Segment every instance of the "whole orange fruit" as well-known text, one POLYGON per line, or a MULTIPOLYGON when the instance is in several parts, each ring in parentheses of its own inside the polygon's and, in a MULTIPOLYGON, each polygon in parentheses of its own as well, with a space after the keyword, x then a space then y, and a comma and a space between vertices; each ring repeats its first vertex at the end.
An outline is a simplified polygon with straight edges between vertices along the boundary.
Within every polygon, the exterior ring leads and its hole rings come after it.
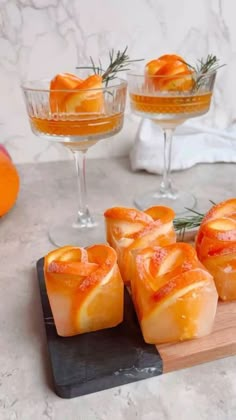
POLYGON ((19 180, 19 176, 16 168, 6 153, 0 150, 0 216, 5 215, 14 205, 16 201, 19 190, 20 181, 19 180))

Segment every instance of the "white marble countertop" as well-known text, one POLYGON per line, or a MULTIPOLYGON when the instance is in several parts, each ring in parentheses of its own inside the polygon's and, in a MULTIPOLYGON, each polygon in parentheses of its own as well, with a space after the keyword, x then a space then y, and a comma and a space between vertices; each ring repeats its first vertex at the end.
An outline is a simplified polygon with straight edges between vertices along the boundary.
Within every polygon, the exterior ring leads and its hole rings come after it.
MULTIPOLYGON (((1 243, 0 264, 0 283, 1 293, 0 318, 0 420, 42 420, 46 419, 69 420, 159 420, 189 420, 230 420, 236 417, 236 356, 117 388, 69 400, 62 400, 52 392, 51 375, 35 267, 36 260, 53 248, 47 238, 47 226, 56 222, 76 209, 76 183, 72 163, 68 162, 29 164, 19 166, 21 177, 21 193, 16 206, 5 218, 0 219, 0 239, 1 243)), ((88 183, 91 207, 99 212, 112 205, 131 205, 134 194, 158 184, 158 177, 143 173, 131 174, 127 159, 110 160, 89 160, 88 165, 88 183)), ((209 206, 208 199, 219 201, 236 194, 235 187, 232 181, 235 177, 235 164, 215 164, 213 165, 200 165, 187 171, 173 174, 178 185, 190 189, 199 197, 199 209, 205 210, 209 206)))

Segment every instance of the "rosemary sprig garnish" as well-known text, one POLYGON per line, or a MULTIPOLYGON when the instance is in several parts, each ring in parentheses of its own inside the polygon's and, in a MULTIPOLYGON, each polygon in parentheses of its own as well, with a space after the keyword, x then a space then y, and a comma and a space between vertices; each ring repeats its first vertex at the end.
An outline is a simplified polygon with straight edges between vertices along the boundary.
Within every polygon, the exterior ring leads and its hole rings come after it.
POLYGON ((199 227, 204 217, 204 214, 191 210, 190 211, 196 214, 174 219, 173 223, 175 228, 179 235, 181 240, 185 239, 184 238, 185 233, 187 229, 193 229, 199 227))
POLYGON ((219 65, 219 60, 215 55, 209 54, 208 54, 206 58, 207 59, 200 59, 195 66, 193 66, 188 63, 186 63, 190 69, 196 73, 196 77, 193 89, 193 91, 197 91, 204 83, 205 76, 209 73, 214 72, 224 66, 224 63, 223 65, 219 65))
POLYGON ((215 55, 209 54, 208 54, 206 59, 204 60, 203 58, 199 60, 198 61, 197 66, 196 64, 195 69, 196 73, 206 74, 206 73, 215 71, 219 69, 221 67, 223 67, 223 65, 219 65, 219 60, 215 55))
MULTIPOLYGON (((185 233, 186 229, 193 229, 199 227, 205 215, 206 214, 197 211, 193 209, 186 208, 186 210, 187 210, 193 214, 183 217, 179 218, 175 218, 173 222, 174 226, 174 227, 179 234, 181 240, 183 240, 185 233)), ((214 205, 217 204, 211 200, 209 200, 213 206, 214 205)))
POLYGON ((129 65, 134 62, 143 61, 143 59, 137 59, 131 60, 127 52, 128 48, 127 45, 124 51, 117 50, 116 54, 113 48, 109 53, 109 63, 108 67, 104 70, 100 59, 97 66, 94 61, 90 56, 91 66, 75 67, 78 69, 85 69, 92 70, 94 73, 102 76, 102 78, 106 85, 112 80, 114 80, 117 76, 118 72, 130 71, 129 65))

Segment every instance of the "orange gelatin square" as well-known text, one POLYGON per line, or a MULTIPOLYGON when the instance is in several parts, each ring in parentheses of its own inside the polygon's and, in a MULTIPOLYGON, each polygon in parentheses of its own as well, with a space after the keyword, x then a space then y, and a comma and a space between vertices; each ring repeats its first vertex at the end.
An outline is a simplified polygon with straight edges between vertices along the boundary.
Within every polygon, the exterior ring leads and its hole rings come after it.
POLYGON ((236 199, 229 199, 213 207, 206 215, 199 229, 196 241, 196 248, 198 257, 203 264, 213 276, 220 299, 226 301, 236 300, 236 199))
POLYGON ((108 209, 103 216, 105 216, 107 240, 110 245, 117 251, 118 263, 122 277, 125 283, 129 284, 132 273, 133 261, 132 254, 131 252, 136 249, 142 249, 151 246, 164 246, 176 242, 176 235, 173 226, 173 221, 175 214, 171 208, 160 206, 156 206, 150 208, 145 211, 140 211, 134 208, 116 207, 108 209))
POLYGON ((133 252, 134 268, 131 283, 132 298, 135 306, 144 338, 145 342, 154 344, 167 343, 188 340, 206 335, 211 332, 216 312, 218 296, 214 282, 212 277, 202 265, 197 258, 196 252, 191 245, 183 243, 176 243, 161 248, 151 247, 133 252))
POLYGON ((85 249, 77 247, 67 246, 58 249, 51 252, 45 257, 44 268, 45 279, 47 292, 52 312, 58 335, 63 336, 70 336, 116 326, 123 321, 123 303, 124 287, 117 263, 117 257, 115 251, 107 245, 95 245, 85 249))

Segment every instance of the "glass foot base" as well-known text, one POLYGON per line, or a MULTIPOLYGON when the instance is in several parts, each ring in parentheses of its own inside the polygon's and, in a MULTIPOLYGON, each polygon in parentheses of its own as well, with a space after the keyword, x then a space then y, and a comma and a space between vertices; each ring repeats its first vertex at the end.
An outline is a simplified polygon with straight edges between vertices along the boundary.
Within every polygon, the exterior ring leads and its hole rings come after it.
POLYGON ((102 243, 106 243, 105 234, 104 219, 103 215, 93 215, 94 223, 87 227, 81 226, 76 223, 74 219, 68 219, 63 223, 59 225, 54 226, 49 230, 48 234, 49 238, 53 245, 59 247, 67 245, 71 245, 84 247, 95 244, 102 243))
POLYGON ((166 194, 161 193, 160 191, 156 191, 148 192, 139 196, 135 198, 134 202, 138 209, 143 210, 153 206, 160 205, 171 207, 175 211, 176 215, 180 215, 187 212, 186 208, 192 209, 196 204, 196 199, 191 193, 184 191, 177 191, 177 190, 172 193, 166 194))

